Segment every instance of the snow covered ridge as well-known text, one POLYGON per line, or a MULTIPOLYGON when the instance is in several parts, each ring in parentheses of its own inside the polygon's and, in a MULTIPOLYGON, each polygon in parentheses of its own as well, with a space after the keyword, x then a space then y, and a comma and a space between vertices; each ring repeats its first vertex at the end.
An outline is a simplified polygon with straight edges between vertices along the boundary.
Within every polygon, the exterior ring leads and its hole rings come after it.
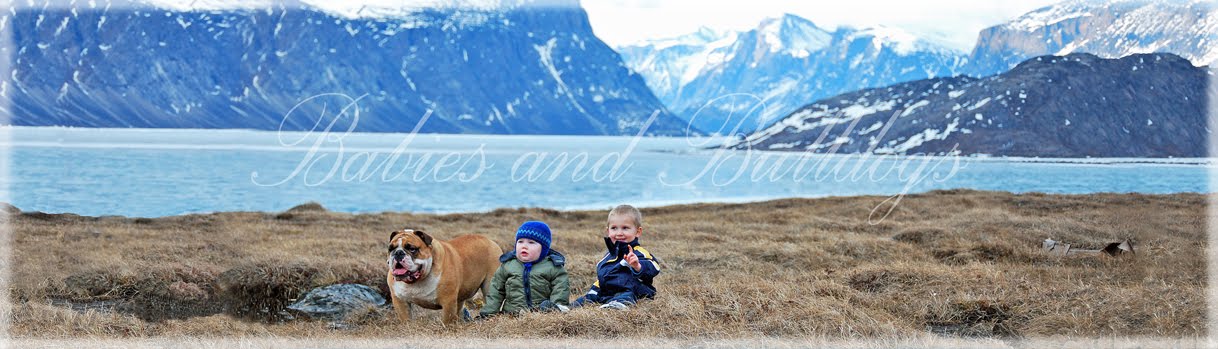
POLYGON ((322 0, 132 0, 89 0, 85 1, 51 0, 39 1, 28 0, 14 2, 15 7, 37 8, 52 7, 73 8, 157 8, 180 12, 203 11, 260 10, 271 8, 304 6, 346 19, 375 18, 392 19, 396 18, 409 19, 423 11, 440 9, 485 12, 491 12, 534 7, 579 7, 578 2, 569 0, 364 0, 344 1, 322 0))
POLYGON ((890 46, 900 55, 910 55, 919 52, 937 52, 949 54, 959 55, 963 53, 950 48, 949 44, 917 36, 902 29, 891 27, 881 25, 859 29, 851 34, 851 38, 865 38, 870 37, 874 38, 873 44, 879 46, 890 46))
POLYGON ((1049 54, 1061 56, 1073 53, 1090 53, 1105 58, 1118 58, 1140 53, 1169 52, 1182 56, 1197 66, 1212 65, 1218 61, 1218 3, 1211 0, 1071 0, 1038 9, 1007 22, 981 31, 976 45, 969 58, 968 73, 975 76, 984 76, 1000 73, 1029 58, 1049 54))
POLYGON ((1092 5, 1102 5, 1098 3, 1087 3, 1075 1, 1077 2, 1066 2, 1049 6, 1043 7, 1023 15, 1003 25, 1012 29, 1024 31, 1028 32, 1032 32, 1047 26, 1059 23, 1066 20, 1083 17, 1094 16, 1089 10, 1092 5))
POLYGON ((787 14, 779 18, 770 18, 762 21, 756 31, 760 36, 769 53, 781 52, 798 58, 807 57, 809 53, 823 49, 831 43, 832 34, 816 26, 811 22, 797 16, 787 14))
POLYGON ((1033 31, 1065 21, 1097 16, 1111 10, 1118 12, 1145 12, 1149 10, 1159 10, 1176 7, 1182 7, 1201 10, 1213 10, 1213 0, 1067 0, 1059 3, 1034 10, 1015 19, 1003 25, 1012 29, 1027 31, 1033 31))
MULTIPOLYGON (((199 0, 195 1, 187 0, 140 0, 128 2, 126 5, 130 7, 141 7, 145 6, 183 12, 190 11, 212 11, 235 10, 249 10, 272 7, 279 7, 283 3, 279 1, 261 0, 239 1, 241 0, 199 0)), ((94 3, 90 1, 90 6, 94 3)), ((120 4, 120 2, 112 2, 120 4)))
POLYGON ((769 127, 742 138, 733 148, 821 153, 859 153, 921 155, 946 154, 1045 157, 1206 157, 1206 141, 1211 132, 1205 125, 1205 90, 1211 71, 1193 66, 1189 61, 1170 53, 1132 55, 1121 59, 1105 59, 1089 54, 1037 57, 1022 63, 1007 73, 980 79, 964 76, 920 80, 879 88, 863 90, 822 99, 793 113, 769 127), (1128 93, 1130 86, 1136 86, 1137 93, 1128 93))

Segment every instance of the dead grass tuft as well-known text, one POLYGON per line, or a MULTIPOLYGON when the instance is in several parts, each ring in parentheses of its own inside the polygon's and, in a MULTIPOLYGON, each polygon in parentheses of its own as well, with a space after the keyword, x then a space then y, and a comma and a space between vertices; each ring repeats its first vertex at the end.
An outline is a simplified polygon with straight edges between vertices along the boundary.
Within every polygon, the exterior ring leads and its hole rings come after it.
POLYGON ((987 337, 991 336, 1006 337, 1019 336, 1012 324, 1012 319, 1017 316, 1013 306, 999 302, 987 300, 966 300, 953 302, 944 307, 930 312, 926 317, 926 325, 932 332, 937 333, 971 337, 987 337))
POLYGON ((257 263, 237 266, 222 273, 216 281, 219 300, 223 305, 226 313, 239 317, 272 322, 286 320, 287 315, 286 308, 296 297, 309 289, 313 275, 317 273, 316 268, 301 265, 284 263, 257 263))
POLYGON ((931 227, 913 227, 900 230, 892 239, 895 241, 909 243, 919 245, 927 245, 948 237, 948 233, 942 229, 931 227))
POLYGON ((859 291, 876 293, 887 291, 894 288, 899 289, 918 286, 941 276, 924 269, 877 267, 864 267, 851 272, 847 278, 847 284, 852 288, 859 291))

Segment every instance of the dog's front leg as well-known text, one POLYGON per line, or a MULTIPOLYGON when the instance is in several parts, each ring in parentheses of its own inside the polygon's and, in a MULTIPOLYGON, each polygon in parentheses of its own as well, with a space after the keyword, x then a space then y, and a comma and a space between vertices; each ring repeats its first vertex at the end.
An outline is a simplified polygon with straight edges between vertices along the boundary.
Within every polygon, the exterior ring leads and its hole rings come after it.
POLYGON ((410 303, 402 301, 396 296, 392 296, 392 302, 393 306, 398 318, 402 322, 409 322, 411 316, 410 307, 410 303))
POLYGON ((442 321, 444 325, 448 325, 456 323, 460 318, 461 304, 457 301, 455 292, 451 297, 445 295, 437 300, 442 308, 442 321))

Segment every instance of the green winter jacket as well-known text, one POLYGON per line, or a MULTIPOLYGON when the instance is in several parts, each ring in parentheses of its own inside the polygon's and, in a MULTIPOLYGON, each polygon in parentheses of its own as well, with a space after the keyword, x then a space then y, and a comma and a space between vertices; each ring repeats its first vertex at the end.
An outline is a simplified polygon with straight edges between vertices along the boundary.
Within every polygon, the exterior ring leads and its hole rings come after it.
POLYGON ((527 279, 527 289, 524 275, 525 267, 523 263, 516 259, 514 251, 506 252, 500 259, 501 263, 492 280, 490 293, 486 295, 486 302, 480 313, 484 316, 497 313, 516 313, 526 310, 534 309, 546 300, 565 306, 569 306, 570 287, 567 272, 563 267, 566 259, 558 252, 551 250, 549 254, 541 260, 534 262, 527 279))

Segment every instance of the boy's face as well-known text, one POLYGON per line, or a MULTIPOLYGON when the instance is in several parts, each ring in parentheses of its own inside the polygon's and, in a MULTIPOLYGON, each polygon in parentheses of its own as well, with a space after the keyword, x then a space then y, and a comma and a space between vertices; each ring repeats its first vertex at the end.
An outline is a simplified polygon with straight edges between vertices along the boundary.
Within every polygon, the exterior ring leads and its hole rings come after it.
POLYGON ((624 215, 613 215, 609 217, 608 224, 605 235, 615 242, 628 242, 632 241, 642 233, 642 226, 636 226, 634 221, 630 216, 624 215))
POLYGON ((523 263, 535 262, 540 256, 541 250, 541 244, 534 240, 525 238, 517 239, 515 248, 516 254, 516 258, 523 263))

